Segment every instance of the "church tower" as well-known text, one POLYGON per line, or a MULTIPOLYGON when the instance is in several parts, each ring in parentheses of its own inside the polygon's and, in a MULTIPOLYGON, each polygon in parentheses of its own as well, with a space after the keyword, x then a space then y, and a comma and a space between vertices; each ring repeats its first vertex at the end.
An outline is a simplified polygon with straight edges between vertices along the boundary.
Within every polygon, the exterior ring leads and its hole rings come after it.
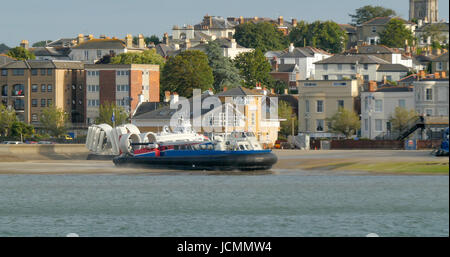
POLYGON ((438 0, 410 0, 409 17, 410 21, 414 19, 423 20, 424 23, 434 23, 438 22, 438 0))

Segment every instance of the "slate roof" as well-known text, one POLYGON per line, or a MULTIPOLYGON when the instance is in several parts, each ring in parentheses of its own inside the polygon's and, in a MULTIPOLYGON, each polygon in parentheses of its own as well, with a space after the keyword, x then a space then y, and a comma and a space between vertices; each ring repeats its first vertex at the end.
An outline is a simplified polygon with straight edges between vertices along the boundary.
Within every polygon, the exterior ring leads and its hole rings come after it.
POLYGON ((0 65, 1 65, 14 61, 15 59, 11 57, 4 54, 0 54, 0 65))
POLYGON ((379 71, 384 72, 382 71, 391 72, 408 72, 409 70, 409 68, 401 64, 382 64, 378 67, 377 71, 379 71))
POLYGON ((257 90, 245 88, 241 86, 233 88, 232 88, 226 91, 216 94, 216 96, 257 96, 264 95, 264 94, 257 91, 257 90))
POLYGON ((325 54, 330 55, 332 54, 328 53, 327 52, 317 48, 311 47, 297 47, 291 52, 287 51, 279 56, 279 58, 299 58, 314 57, 314 54, 325 54))
MULTIPOLYGON (((212 26, 208 28, 211 29, 230 29, 234 28, 238 24, 235 22, 230 21, 223 17, 219 16, 210 16, 212 21, 212 26)), ((194 29, 197 30, 201 30, 202 28, 202 26, 209 26, 210 24, 204 19, 201 23, 194 25, 194 29)))
POLYGON ((35 48, 30 48, 29 51, 33 53, 36 56, 47 56, 64 57, 68 56, 71 50, 67 47, 68 48, 56 47, 33 47, 35 48))
POLYGON ((449 60, 449 52, 445 52, 447 53, 444 53, 437 57, 432 60, 434 62, 448 62, 449 60))
POLYGON ((72 48, 75 49, 125 49, 126 47, 125 43, 121 40, 117 39, 92 39, 90 40, 82 43, 72 48))
POLYGON ((278 64, 278 70, 274 70, 274 68, 271 72, 273 73, 280 72, 285 72, 290 73, 294 71, 296 66, 296 64, 278 64))
POLYGON ((388 24, 391 20, 392 19, 397 19, 402 21, 407 24, 415 24, 411 22, 410 22, 399 17, 377 17, 363 23, 362 26, 367 25, 371 26, 372 25, 384 25, 388 24))
POLYGON ((346 31, 347 33, 354 34, 357 32, 356 29, 357 28, 349 24, 339 24, 340 28, 346 31))
POLYGON ((392 87, 384 87, 378 88, 376 92, 412 92, 414 88, 406 87, 390 86, 392 87))
POLYGON ((383 45, 367 45, 365 46, 359 46, 358 49, 358 53, 367 54, 385 54, 398 53, 400 52, 393 49, 383 45))
POLYGON ((138 116, 145 113, 153 111, 166 106, 170 104, 169 103, 161 102, 144 102, 140 104, 135 112, 133 117, 138 116))
POLYGON ((360 64, 389 64, 389 62, 375 56, 369 55, 347 55, 339 54, 328 58, 321 61, 315 62, 315 64, 354 64, 357 62, 360 64))
POLYGON ((416 34, 418 32, 425 32, 430 26, 434 26, 440 29, 440 31, 449 33, 449 23, 447 22, 443 22, 445 23, 427 23, 420 27, 415 30, 416 34), (437 25, 439 26, 436 26, 437 25))
POLYGON ((13 69, 29 69, 33 68, 65 69, 84 69, 84 65, 82 62, 76 61, 70 61, 48 60, 28 60, 24 61, 20 60, 21 61, 14 61, 1 66, 0 67, 0 68, 13 69))

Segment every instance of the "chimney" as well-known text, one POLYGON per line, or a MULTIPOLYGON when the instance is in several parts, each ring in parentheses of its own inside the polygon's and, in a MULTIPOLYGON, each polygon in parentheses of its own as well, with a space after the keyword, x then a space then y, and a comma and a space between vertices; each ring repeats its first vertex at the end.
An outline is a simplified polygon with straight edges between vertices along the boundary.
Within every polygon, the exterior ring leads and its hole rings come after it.
POLYGON ((263 87, 262 90, 263 90, 263 94, 266 95, 267 95, 268 91, 267 91, 266 87, 263 87))
POLYGON ((133 46, 133 38, 131 34, 127 34, 125 40, 127 49, 128 48, 132 48, 133 46))
POLYGON ((169 102, 171 97, 171 92, 169 91, 165 91, 164 94, 164 102, 169 102))
POLYGON ((239 24, 243 24, 244 23, 244 19, 243 16, 240 16, 239 19, 239 24))
POLYGON ((270 90, 271 94, 275 94, 275 91, 272 87, 270 90))
POLYGON ((190 48, 191 48, 191 43, 189 39, 187 37, 185 41, 185 46, 186 50, 190 48))
POLYGON ((385 76, 387 75, 383 76, 383 84, 385 84, 386 86, 387 82, 387 76, 385 76))
POLYGON ((29 48, 29 44, 28 40, 22 40, 20 44, 20 47, 27 49, 29 48))
POLYGON ((257 82, 256 81, 256 85, 255 89, 261 90, 261 83, 257 82))
POLYGON ((273 70, 278 72, 279 66, 278 67, 278 62, 276 57, 273 57, 272 61, 271 59, 272 68, 273 70))
POLYGON ((237 48, 237 44, 235 39, 233 39, 235 38, 231 39, 231 47, 232 49, 236 49, 237 48))
POLYGON ((175 91, 171 96, 171 100, 170 101, 174 103, 178 103, 179 97, 177 93, 175 91))
POLYGON ((293 52, 295 48, 293 43, 290 43, 289 50, 290 54, 291 53, 293 52))
POLYGON ((421 70, 419 73, 419 75, 420 79, 424 79, 426 76, 426 74, 424 70, 421 70))
POLYGON ((375 81, 369 81, 369 92, 375 92, 377 89, 377 82, 375 81))
POLYGON ((424 20, 420 19, 418 21, 418 26, 419 28, 422 27, 423 23, 423 21, 424 20))
POLYGON ((446 77, 446 73, 447 72, 443 71, 441 73, 441 78, 445 79, 446 77))
POLYGON ((106 36, 104 35, 100 35, 100 37, 98 38, 102 39, 106 39, 106 36))
POLYGON ((225 85, 223 88, 223 92, 226 92, 227 91, 227 87, 225 85))
POLYGON ((77 38, 77 43, 78 45, 84 42, 84 35, 83 34, 79 34, 77 38))
POLYGON ((291 22, 293 27, 296 27, 298 23, 297 20, 298 19, 293 18, 291 22))
POLYGON ((283 25, 284 21, 283 16, 280 16, 278 19, 278 23, 280 26, 283 25))
POLYGON ((435 72, 434 75, 435 80, 436 79, 440 79, 440 73, 439 72, 435 72))
POLYGON ((179 44, 174 44, 174 48, 175 50, 179 50, 180 49, 179 44))
POLYGON ((142 49, 145 48, 145 44, 144 37, 142 34, 139 34, 138 37, 138 48, 142 49))
POLYGON ((284 95, 288 95, 288 89, 286 87, 284 90, 284 95))
POLYGON ((163 42, 164 44, 169 45, 169 36, 167 32, 165 32, 163 38, 163 42))
POLYGON ((94 39, 94 36, 91 34, 88 35, 88 40, 90 40, 94 39))

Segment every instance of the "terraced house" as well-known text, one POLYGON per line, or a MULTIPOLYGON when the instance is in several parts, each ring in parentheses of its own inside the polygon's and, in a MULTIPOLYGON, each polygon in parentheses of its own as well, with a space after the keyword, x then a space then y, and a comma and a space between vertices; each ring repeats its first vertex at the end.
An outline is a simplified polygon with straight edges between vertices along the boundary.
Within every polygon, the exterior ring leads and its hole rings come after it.
POLYGON ((14 61, 0 66, 0 71, 1 103, 14 109, 19 120, 32 124, 39 128, 39 118, 43 109, 52 105, 63 109, 69 116, 69 121, 73 124, 84 124, 85 120, 85 112, 84 97, 85 93, 84 74, 84 66, 81 62, 73 61, 39 60, 29 60, 25 61, 14 61))

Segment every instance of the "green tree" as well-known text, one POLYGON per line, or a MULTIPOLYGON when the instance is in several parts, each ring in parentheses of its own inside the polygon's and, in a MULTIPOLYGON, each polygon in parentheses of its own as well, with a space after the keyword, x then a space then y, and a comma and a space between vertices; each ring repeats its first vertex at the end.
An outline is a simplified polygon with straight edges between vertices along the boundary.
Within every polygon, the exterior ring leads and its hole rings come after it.
MULTIPOLYGON (((151 43, 155 43, 153 44, 156 45, 160 43, 161 43, 161 42, 158 36, 154 35, 153 35, 149 37, 144 37, 144 41, 147 46, 151 43)), ((135 36, 133 38, 133 44, 137 45, 138 43, 138 38, 139 37, 135 36)))
POLYGON ((248 88, 254 88, 258 82, 265 86, 269 87, 273 87, 273 80, 270 74, 271 66, 260 49, 256 49, 255 51, 242 53, 237 56, 234 60, 234 64, 239 70, 241 75, 244 80, 242 84, 248 88))
POLYGON ((273 88, 276 94, 284 94, 286 88, 287 90, 288 88, 288 86, 286 82, 282 80, 273 80, 271 88, 273 88))
POLYGON ((3 53, 7 53, 10 48, 6 45, 2 43, 0 45, 0 54, 3 53))
POLYGON ((24 140, 22 139, 30 138, 34 135, 35 131, 33 126, 20 121, 17 121, 17 120, 13 122, 11 126, 11 136, 17 139, 24 140))
POLYGON ((344 134, 343 135, 347 138, 348 138, 356 133, 360 128, 360 122, 359 117, 354 111, 350 111, 346 109, 342 108, 338 108, 340 110, 331 117, 326 119, 327 121, 330 125, 329 128, 331 132, 344 134))
POLYGON ((8 108, 6 107, 2 104, 0 104, 0 135, 7 136, 9 135, 9 132, 12 125, 16 119, 16 115, 15 111, 11 108, 8 108))
POLYGON ((256 24, 249 22, 238 25, 235 29, 236 31, 234 37, 236 39, 237 43, 245 47, 259 49, 264 52, 272 50, 282 50, 288 46, 288 41, 286 36, 273 24, 266 22, 262 22, 256 24))
POLYGON ((423 39, 428 40, 426 39, 431 38, 431 40, 433 48, 442 48, 441 43, 445 41, 446 40, 446 36, 444 32, 447 28, 445 24, 441 23, 437 23, 433 24, 428 24, 424 29, 423 39))
POLYGON ((127 123, 129 117, 125 110, 122 106, 117 106, 113 103, 111 102, 107 102, 101 105, 100 104, 99 112, 99 116, 96 118, 95 123, 98 124, 103 124, 105 123, 110 125, 111 126, 118 126, 127 123), (112 119, 112 118, 114 112, 114 123, 112 119))
POLYGON ((298 47, 309 46, 320 48, 332 53, 337 53, 342 52, 345 48, 345 44, 348 39, 346 32, 340 28, 340 27, 337 23, 330 21, 320 22, 322 21, 317 21, 310 24, 303 21, 301 21, 297 26, 292 29, 289 35, 289 40, 294 43, 294 45, 298 47))
POLYGON ((163 68, 165 63, 165 59, 161 56, 157 54, 155 49, 149 49, 151 50, 146 50, 142 52, 136 53, 137 52, 127 53, 123 53, 113 57, 112 56, 110 60, 112 64, 153 64, 160 65, 161 70, 163 68))
POLYGON ((54 106, 50 106, 43 109, 40 116, 40 122, 42 126, 42 128, 48 132, 51 135, 55 137, 59 137, 65 134, 67 130, 67 126, 68 116, 62 109, 54 106))
POLYGON ((386 26, 384 31, 380 35, 380 43, 389 47, 400 48, 404 47, 406 42, 411 46, 414 39, 412 32, 404 26, 404 21, 398 19, 392 18, 386 26))
POLYGON ((389 120, 390 120, 392 127, 392 131, 400 133, 401 132, 408 128, 408 125, 410 121, 418 118, 416 111, 412 109, 410 110, 400 107, 396 107, 393 115, 391 115, 389 120))
POLYGON ((163 70, 161 82, 162 82, 162 92, 167 91, 176 92, 180 95, 186 97, 191 97, 193 93, 193 89, 199 88, 203 91, 211 88, 214 82, 213 72, 208 62, 208 58, 206 54, 197 50, 189 50, 183 52, 176 56, 169 58, 163 70))
POLYGON ((278 104, 278 118, 281 119, 285 119, 285 121, 281 121, 280 124, 280 129, 279 133, 282 137, 287 138, 287 136, 292 135, 292 131, 293 127, 292 127, 294 124, 294 136, 298 129, 298 119, 289 103, 285 101, 279 101, 278 104))
POLYGON ((16 47, 9 50, 7 54, 7 55, 14 58, 18 60, 26 60, 35 59, 35 55, 26 49, 22 47, 16 47))
POLYGON ((43 47, 47 46, 48 43, 52 42, 52 40, 42 40, 44 41, 39 41, 32 44, 32 47, 43 47))
POLYGON ((214 82, 213 86, 215 91, 222 91, 223 87, 226 86, 230 88, 239 86, 242 79, 239 74, 239 70, 234 66, 230 58, 223 56, 223 53, 218 42, 212 41, 207 45, 206 49, 206 53, 209 61, 209 65, 212 69, 214 78, 214 82))
POLYGON ((375 6, 367 5, 360 8, 356 9, 355 14, 349 14, 349 15, 352 19, 352 25, 356 26, 377 17, 387 17, 394 16, 397 14, 394 10, 386 8, 379 6, 375 6))

